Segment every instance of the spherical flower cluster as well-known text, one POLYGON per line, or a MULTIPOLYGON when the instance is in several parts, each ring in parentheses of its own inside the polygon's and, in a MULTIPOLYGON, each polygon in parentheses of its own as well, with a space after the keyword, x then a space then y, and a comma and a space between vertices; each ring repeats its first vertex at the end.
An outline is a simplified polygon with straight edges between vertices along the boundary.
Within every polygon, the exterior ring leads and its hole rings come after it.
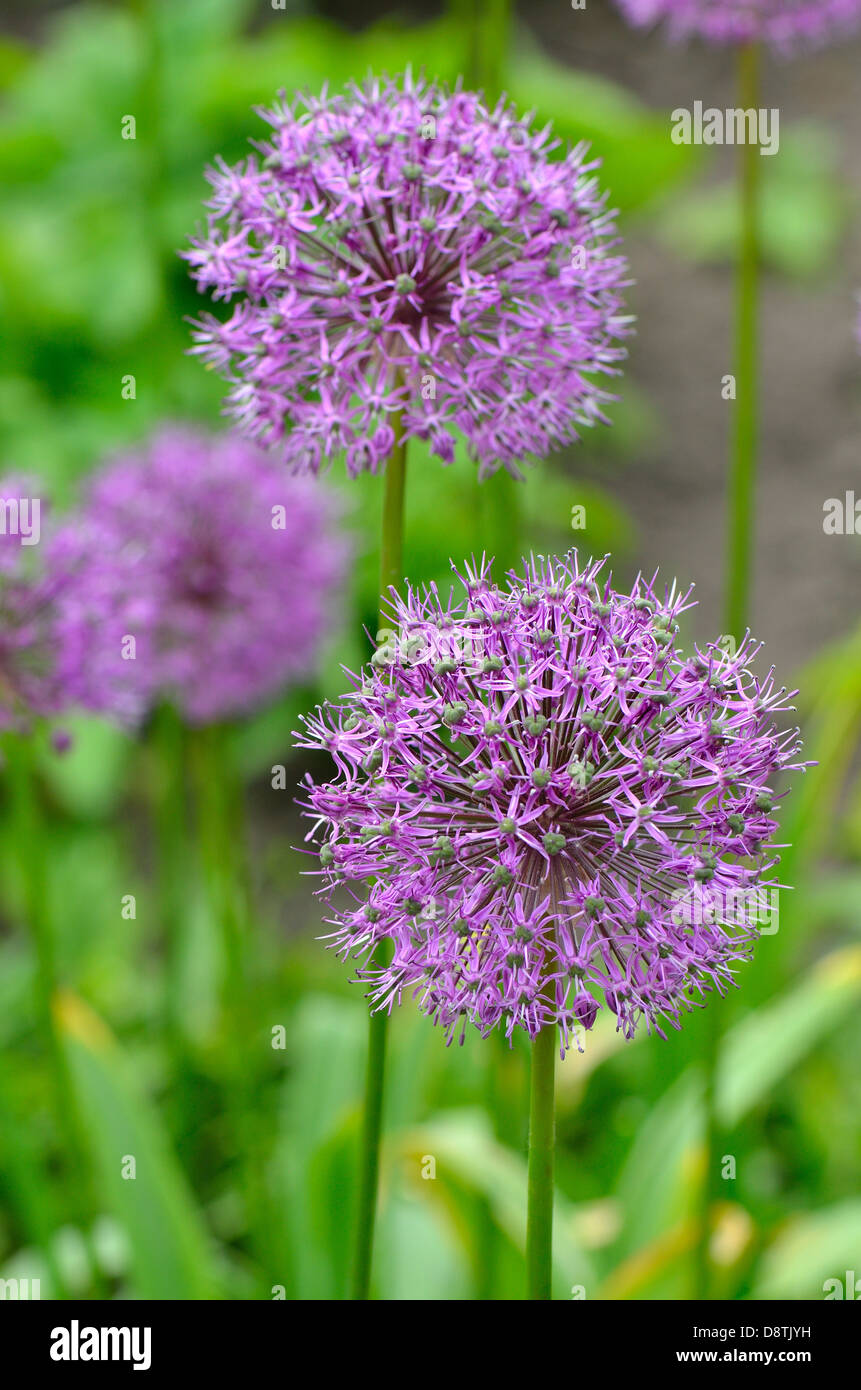
POLYGON ((0 483, 0 699, 0 728, 26 731, 34 718, 56 716, 74 702, 84 655, 75 625, 67 621, 64 605, 77 577, 74 557, 60 538, 43 535, 46 507, 40 489, 32 479, 7 475, 0 483))
POLYGON ((853 32, 861 21, 861 0, 616 0, 629 21, 638 26, 648 26, 665 21, 672 38, 677 39, 696 35, 714 43, 739 43, 762 41, 784 54, 805 47, 819 46, 853 32))
POLYGON ((79 575, 68 616, 84 634, 88 652, 86 702, 135 720, 160 700, 172 700, 190 723, 204 723, 244 713, 311 673, 332 617, 334 595, 345 569, 345 544, 333 525, 332 503, 313 480, 288 478, 278 463, 238 436, 213 437, 174 426, 160 431, 144 450, 110 464, 92 480, 85 507, 67 528, 68 545, 78 551, 79 575))
POLYGON ((392 451, 396 434, 428 440, 434 455, 450 463, 458 430, 485 472, 542 454, 576 439, 578 429, 602 419, 607 396, 592 378, 616 371, 628 325, 619 301, 627 264, 614 250, 616 234, 584 146, 552 159, 559 145, 502 102, 490 111, 476 93, 416 81, 408 74, 399 81, 370 80, 341 94, 299 98, 260 112, 274 132, 254 156, 232 167, 221 161, 208 175, 214 189, 208 226, 186 254, 199 288, 234 304, 226 323, 206 314, 195 326, 195 350, 233 383, 227 406, 246 431, 268 446, 278 443, 293 470, 316 472, 343 451, 350 474, 379 470, 392 451))
POLYGON ((558 1023, 564 1047, 606 1007, 628 1037, 640 1021, 657 1030, 732 981, 732 964, 750 953, 776 864, 773 778, 798 751, 797 731, 778 733, 772 715, 789 707, 770 675, 758 680, 749 667, 757 648, 746 638, 735 654, 715 643, 683 655, 676 634, 690 596, 638 580, 628 595, 613 590, 600 562, 580 566, 575 552, 564 560, 533 560, 497 588, 486 565, 466 570, 461 600, 442 602, 435 589, 391 599, 392 631, 340 707, 323 707, 305 721, 301 747, 328 750, 338 770, 332 782, 305 782, 303 809, 314 823, 308 837, 318 848, 324 895, 334 895, 333 943, 343 958, 355 958, 374 1008, 389 1010, 408 990, 451 1037, 471 1022, 481 1031, 523 1029, 532 1037, 547 1023, 558 1023), (370 959, 383 942, 391 963, 370 959))

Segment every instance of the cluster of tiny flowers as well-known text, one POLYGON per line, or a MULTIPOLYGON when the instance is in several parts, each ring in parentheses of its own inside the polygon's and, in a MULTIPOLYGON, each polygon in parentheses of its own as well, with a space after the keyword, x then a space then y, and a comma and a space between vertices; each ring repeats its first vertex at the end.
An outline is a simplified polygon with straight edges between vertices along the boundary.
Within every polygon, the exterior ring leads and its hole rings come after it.
POLYGON ((85 654, 75 623, 68 622, 65 605, 76 581, 75 556, 59 537, 41 539, 44 502, 32 479, 8 475, 0 483, 3 528, 0 537, 0 728, 26 732, 34 719, 61 714, 74 702, 85 654), (33 528, 33 519, 38 515, 38 528, 33 528))
POLYGON ((580 566, 574 552, 564 559, 533 560, 497 588, 486 565, 466 569, 462 597, 443 603, 435 589, 391 599, 392 631, 339 707, 326 706, 307 718, 299 746, 329 751, 338 774, 328 783, 305 782, 303 810, 314 822, 307 839, 318 847, 324 896, 334 895, 333 944, 344 959, 354 958, 374 1008, 390 1010, 408 990, 451 1038, 472 1022, 480 1031, 524 1029, 530 1036, 555 1021, 564 1047, 606 1007, 628 1037, 641 1021, 657 1030, 732 981, 732 963, 749 956, 758 926, 718 905, 774 885, 775 854, 772 780, 798 751, 797 731, 778 733, 773 715, 789 707, 770 674, 759 680, 749 668, 757 649, 747 638, 734 655, 717 643, 682 654, 676 632, 691 596, 638 580, 630 594, 614 592, 600 562, 580 566), (690 913, 678 908, 706 891, 716 910, 690 913), (391 963, 373 956, 383 942, 391 963))
POLYGON ((206 723, 246 712, 312 672, 331 620, 334 596, 345 569, 345 546, 333 523, 332 503, 313 480, 288 478, 275 460, 238 436, 210 436, 174 426, 158 433, 143 451, 110 464, 93 478, 83 511, 71 520, 65 533, 69 548, 77 552, 78 580, 67 606, 68 621, 77 625, 88 653, 83 703, 135 721, 161 700, 172 701, 190 723, 206 723))
POLYGON ((714 43, 740 43, 761 41, 784 53, 825 44, 853 32, 861 22, 861 0, 616 0, 626 16, 634 25, 649 26, 664 21, 674 40, 696 35, 714 43))
POLYGON ((350 475, 381 468, 399 435, 422 438, 443 462, 452 462, 458 430, 484 473, 547 452, 575 440, 579 428, 601 421, 607 396, 593 378, 616 371, 629 321, 620 308, 627 263, 613 251, 617 235, 583 146, 562 155, 546 129, 534 130, 503 101, 490 111, 476 93, 416 81, 408 75, 397 81, 370 80, 339 95, 306 96, 260 112, 274 134, 256 145, 260 154, 231 167, 222 161, 208 174, 213 187, 208 227, 185 254, 200 290, 235 304, 226 323, 208 314, 195 324, 195 351, 231 381, 228 408, 244 430, 267 446, 278 444, 294 471, 317 471, 343 452, 350 475))

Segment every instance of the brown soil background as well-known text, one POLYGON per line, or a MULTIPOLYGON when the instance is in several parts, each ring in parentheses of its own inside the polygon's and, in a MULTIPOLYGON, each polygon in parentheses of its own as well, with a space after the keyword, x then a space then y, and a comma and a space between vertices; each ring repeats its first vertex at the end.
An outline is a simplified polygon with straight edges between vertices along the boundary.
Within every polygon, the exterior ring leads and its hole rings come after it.
MULTIPOLYGON (((828 126, 836 143, 838 170, 854 204, 850 225, 833 266, 812 284, 765 274, 761 310, 761 448, 752 626, 781 675, 787 677, 822 646, 858 622, 861 537, 824 535, 823 502, 853 489, 861 496, 861 361, 855 337, 861 264, 861 40, 789 61, 764 58, 763 105, 780 108, 782 134, 794 121, 814 119, 828 126)), ((629 510, 638 527, 638 561, 696 582, 700 607, 695 626, 703 634, 720 630, 725 523, 725 484, 730 406, 720 398, 720 377, 731 370, 733 294, 731 267, 703 269, 676 255, 643 223, 623 230, 635 281, 630 303, 639 320, 628 369, 660 413, 660 437, 619 470, 588 470, 629 510)), ((699 101, 722 109, 736 104, 732 53, 698 44, 671 48, 661 35, 632 33, 612 6, 589 0, 586 11, 574 12, 562 0, 520 6, 520 16, 555 59, 619 82, 652 108, 669 111, 699 101)), ((724 177, 732 167, 732 150, 716 149, 708 176, 724 177)))

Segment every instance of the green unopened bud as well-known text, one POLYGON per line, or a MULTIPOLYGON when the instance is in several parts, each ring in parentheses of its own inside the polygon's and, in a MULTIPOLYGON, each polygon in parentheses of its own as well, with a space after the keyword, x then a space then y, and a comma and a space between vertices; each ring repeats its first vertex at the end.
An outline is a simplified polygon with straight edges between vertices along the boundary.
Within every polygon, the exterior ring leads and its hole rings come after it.
POLYGON ((438 835, 434 841, 434 845, 430 861, 434 864, 448 862, 454 857, 454 847, 450 838, 445 835, 438 835))
POLYGON ((463 722, 467 711, 467 705, 462 700, 444 705, 442 717, 444 723, 449 727, 454 727, 463 722))
POLYGON ((564 849, 566 842, 565 836, 554 832, 548 832, 543 837, 543 841, 544 847, 549 856, 553 856, 557 855, 564 849))
POLYGON ((588 760, 582 760, 575 757, 569 764, 567 770, 570 777, 583 789, 589 785, 595 773, 595 764, 588 760))

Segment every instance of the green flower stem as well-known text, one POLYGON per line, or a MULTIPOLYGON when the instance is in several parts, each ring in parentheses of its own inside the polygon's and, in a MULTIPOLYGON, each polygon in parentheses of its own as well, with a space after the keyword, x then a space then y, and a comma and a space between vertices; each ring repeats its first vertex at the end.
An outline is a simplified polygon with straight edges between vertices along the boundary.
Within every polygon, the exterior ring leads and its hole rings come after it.
MULTIPOLYGON (((758 337, 759 193, 761 155, 757 143, 744 143, 739 150, 741 232, 736 290, 736 334, 735 357, 736 398, 733 425, 733 448, 729 487, 729 524, 726 611, 726 632, 739 640, 748 626, 754 533, 758 419, 758 337)), ((756 45, 747 45, 741 48, 738 59, 739 102, 742 109, 759 109, 759 54, 756 45)))
MULTIPOLYGON (((370 1014, 361 1139, 357 1212, 350 1295, 353 1300, 367 1300, 369 1296, 378 1195, 379 1161, 384 1098, 388 1021, 388 1014, 382 1011, 370 1014)), ((399 417, 394 424, 396 444, 386 466, 384 490, 380 560, 380 593, 379 630, 385 630, 388 621, 383 602, 391 586, 399 587, 403 579, 403 541, 407 446, 399 417)), ((376 968, 383 968, 388 962, 387 944, 380 942, 371 961, 376 968)))
POLYGON ((459 36, 466 35, 467 45, 463 66, 465 82, 469 87, 482 89, 490 103, 495 102, 504 88, 510 37, 513 0, 450 0, 449 11, 457 26, 459 36))
POLYGON ((557 1027, 555 1022, 543 1027, 532 1044, 528 1169, 528 1192, 526 1254, 528 1300, 550 1300, 552 1296, 552 1239, 554 1182, 555 1116, 555 1063, 557 1044, 557 1027))
MULTIPOLYGON (((94 1291, 103 1293, 103 1282, 92 1243, 90 1224, 98 1208, 93 1175, 55 1005, 59 995, 46 849, 46 832, 39 799, 36 763, 36 734, 20 736, 9 732, 2 740, 11 834, 25 920, 32 935, 36 961, 34 984, 36 1012, 48 1051, 53 1087, 57 1130, 64 1152, 74 1199, 75 1219, 80 1226, 90 1260, 94 1291)), ((56 1268, 52 1252, 48 1261, 56 1268)))
POLYGON ((184 1032, 182 1024, 183 998, 182 981, 185 911, 184 907, 189 857, 188 813, 186 775, 186 743, 184 726, 175 710, 163 705, 155 714, 150 732, 151 754, 151 803, 158 857, 157 876, 160 904, 161 929, 164 935, 165 964, 164 1023, 166 1036, 177 1064, 185 1051, 184 1032))
POLYGON ((248 893, 246 832, 242 789, 235 763, 229 726, 213 725, 190 731, 202 863, 210 908, 220 933, 222 953, 221 1005, 223 1070, 225 1098, 231 1133, 235 1136, 239 1175, 245 1204, 249 1240, 262 1271, 261 1292, 271 1281, 269 1233, 272 1219, 264 1175, 263 1145, 256 1105, 256 1084, 261 1072, 258 1048, 264 1044, 256 1037, 248 971, 247 948, 251 914, 248 893))
MULTIPOLYGON (((737 267, 735 325, 735 380, 736 392, 728 498, 728 541, 725 609, 725 633, 740 642, 750 621, 751 578, 755 531, 758 424, 759 310, 758 298, 760 153, 757 143, 744 143, 739 150, 740 241, 737 267)), ((727 1002, 716 997, 709 1003, 704 1021, 702 1060, 704 1080, 704 1167, 701 1185, 694 1266, 694 1297, 708 1301, 712 1288, 710 1249, 712 1210, 718 1197, 718 1169, 721 1144, 716 1102, 717 1069, 727 1002)), ((759 109, 759 49, 754 43, 743 46, 738 53, 738 97, 741 110, 759 109)))

